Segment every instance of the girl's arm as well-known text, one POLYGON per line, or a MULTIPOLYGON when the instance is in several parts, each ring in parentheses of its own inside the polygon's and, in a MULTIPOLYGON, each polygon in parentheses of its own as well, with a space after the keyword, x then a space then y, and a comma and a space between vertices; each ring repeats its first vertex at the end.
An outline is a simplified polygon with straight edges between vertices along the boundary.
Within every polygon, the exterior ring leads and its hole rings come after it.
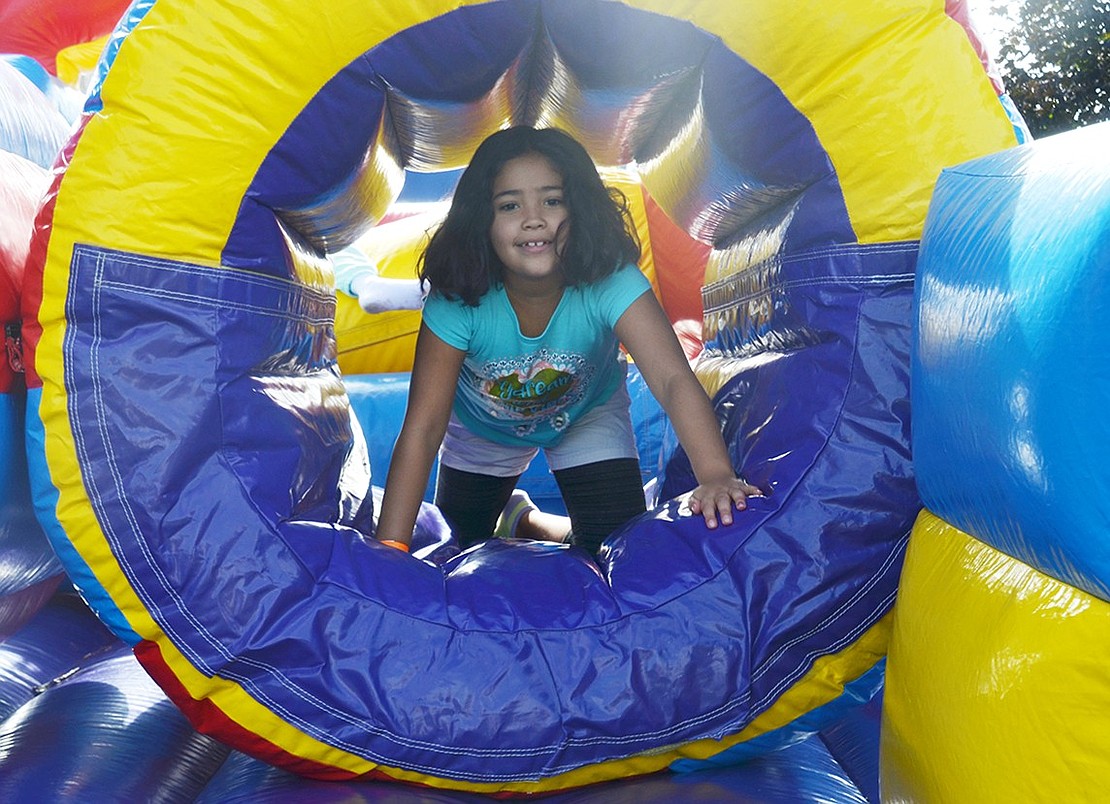
POLYGON ((663 311, 652 293, 646 291, 622 314, 615 328, 616 335, 629 351, 652 392, 668 416, 690 460, 699 486, 692 492, 689 505, 694 514, 702 514, 708 527, 715 528, 719 522, 728 526, 733 520, 732 508, 745 509, 747 496, 761 496, 760 490, 737 477, 721 435, 719 425, 708 396, 695 376, 663 311))
POLYGON ((395 445, 387 478, 376 534, 377 539, 409 545, 430 472, 447 427, 459 374, 465 353, 448 345, 422 324, 418 335, 405 417, 395 445))

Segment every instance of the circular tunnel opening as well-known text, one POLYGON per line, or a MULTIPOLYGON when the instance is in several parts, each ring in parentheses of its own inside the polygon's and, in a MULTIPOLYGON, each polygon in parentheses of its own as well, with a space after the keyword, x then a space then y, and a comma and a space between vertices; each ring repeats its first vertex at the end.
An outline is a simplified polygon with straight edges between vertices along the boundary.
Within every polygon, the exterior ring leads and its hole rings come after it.
MULTIPOLYGON (((912 250, 877 249, 870 263, 848 248, 843 267, 819 247, 855 243, 835 169, 811 125, 772 81, 715 36, 686 22, 598 0, 510 1, 461 8, 405 29, 335 70, 325 58, 320 78, 273 98, 300 102, 277 129, 260 125, 250 134, 267 149, 260 161, 233 147, 219 125, 208 126, 196 153, 229 153, 249 164, 226 210, 239 210, 229 230, 222 218, 216 236, 169 241, 153 259, 129 253, 130 239, 79 248, 66 284, 66 342, 52 321, 43 409, 96 457, 82 468, 92 491, 66 487, 66 510, 81 507, 74 531, 90 558, 113 567, 100 603, 115 627, 141 644, 141 660, 184 708, 238 745, 244 736, 218 706, 248 707, 275 760, 294 764, 286 746, 308 744, 357 773, 381 764, 492 784, 665 750, 680 742, 737 733, 833 647, 838 651, 886 615, 906 510, 916 503, 904 461, 901 373, 892 369, 886 322, 904 320, 912 250), (736 270, 797 256, 797 273, 730 297, 764 332, 821 317, 822 341, 737 382, 725 435, 750 474, 774 478, 776 494, 739 528, 712 540, 668 511, 637 524, 634 538, 619 537, 605 578, 566 551, 553 551, 545 586, 505 571, 525 559, 492 543, 486 571, 444 572, 357 538, 367 477, 344 474, 355 464, 346 395, 328 349, 334 304, 324 270, 299 280, 296 249, 319 261, 383 220, 402 193, 403 175, 459 168, 484 135, 518 123, 561 126, 585 143, 599 165, 628 167, 675 224, 736 270), (481 712, 437 702, 434 730, 412 720, 417 685, 376 685, 422 666, 442 668, 437 690, 474 678, 466 663, 515 669, 481 712), (622 671, 590 674, 594 643, 640 646, 649 627, 658 661, 650 685, 621 683, 622 671), (845 587, 850 575, 858 607, 817 643, 825 612, 813 604, 800 620, 795 600, 817 601, 813 585, 845 587), (450 750, 483 722, 494 724, 497 746, 461 758, 450 750), (874 499, 877 484, 892 502, 866 515, 844 500, 874 499), (100 533, 121 534, 119 558, 100 556, 100 533), (536 695, 535 719, 501 720, 536 695), (878 444, 873 461, 860 461, 859 430, 878 444), (449 769, 428 763, 416 743, 451 757, 449 769), (537 639, 534 670, 518 646, 537 639), (585 736, 567 751, 566 722, 585 736), (314 632, 323 612, 343 627, 314 632), (156 392, 166 377, 173 386, 172 405, 156 392), (366 633, 381 647, 366 667, 366 633), (172 358, 156 365, 134 357, 151 352, 172 358), (60 368, 73 380, 61 405, 60 368), (505 593, 508 584, 529 593, 518 601, 505 593), (126 485, 104 467, 127 469, 126 485), (565 716, 554 700, 574 700, 565 716), (103 370, 114 359, 129 371, 103 370), (413 640, 414 622, 430 626, 413 640), (857 341, 877 353, 858 356, 857 341)), ((106 109, 82 138, 89 148, 127 122, 146 132, 105 83, 106 109)), ((98 188, 108 172, 84 153, 69 167, 66 192, 78 192, 85 158, 98 188)), ((199 198, 196 218, 216 217, 192 174, 166 192, 199 198)), ((234 106, 216 121, 238 122, 240 98, 233 88, 212 95, 234 106)), ((144 57, 141 27, 120 60, 144 57)), ((177 32, 151 24, 151 52, 177 32)), ((250 75, 280 89, 271 69, 250 75)), ((742 319, 732 343, 756 330, 742 319)), ((186 109, 207 125, 213 109, 186 109)), ((134 241, 156 240, 147 223, 134 241)), ((83 572, 85 550, 70 563, 83 572)))
POLYGON ((714 36, 686 21, 599 0, 519 1, 464 7, 404 30, 344 66, 318 91, 266 157, 245 199, 223 255, 227 265, 252 268, 281 255, 283 236, 292 232, 317 252, 332 252, 347 245, 385 216, 402 191, 405 175, 463 168, 480 141, 495 129, 518 124, 561 127, 580 140, 600 167, 623 167, 639 178, 647 195, 689 236, 720 251, 731 272, 763 255, 854 239, 833 168, 809 121, 791 105, 776 85, 714 36))

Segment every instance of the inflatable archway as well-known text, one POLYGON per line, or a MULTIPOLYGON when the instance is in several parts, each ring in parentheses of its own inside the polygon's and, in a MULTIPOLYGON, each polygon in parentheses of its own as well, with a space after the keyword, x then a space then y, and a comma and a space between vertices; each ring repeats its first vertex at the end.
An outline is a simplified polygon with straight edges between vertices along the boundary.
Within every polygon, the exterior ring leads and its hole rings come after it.
POLYGON ((1015 144, 1013 128, 963 29, 939 2, 842 3, 690 3, 677 12, 654 0, 621 4, 591 0, 414 3, 402 8, 338 1, 321 10, 287 0, 241 7, 219 2, 138 1, 131 9, 43 211, 24 300, 33 468, 43 525, 85 598, 198 728, 271 763, 319 778, 385 777, 482 792, 542 792, 769 749, 812 729, 842 701, 864 697, 878 685, 906 536, 918 508, 908 444, 908 330, 917 242, 933 182, 942 167, 1015 144), (704 292, 706 348, 698 370, 714 396, 737 467, 770 491, 734 527, 711 534, 679 505, 691 474, 681 453, 667 466, 661 507, 612 537, 599 569, 573 549, 492 543, 437 564, 374 544, 370 466, 335 363, 334 294, 327 255, 384 216, 405 171, 459 166, 485 133, 512 122, 562 126, 581 138, 600 164, 635 164, 647 194, 690 235, 712 246, 704 292))

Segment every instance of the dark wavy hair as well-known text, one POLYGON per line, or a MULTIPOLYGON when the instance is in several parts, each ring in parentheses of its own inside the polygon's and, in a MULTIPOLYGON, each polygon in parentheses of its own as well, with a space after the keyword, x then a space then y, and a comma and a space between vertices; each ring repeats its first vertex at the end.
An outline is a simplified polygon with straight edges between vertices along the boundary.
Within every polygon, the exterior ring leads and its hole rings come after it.
POLYGON ((562 177, 569 234, 559 263, 568 285, 590 284, 610 275, 625 264, 639 262, 641 249, 625 195, 618 189, 605 187, 588 152, 574 138, 559 129, 518 126, 498 131, 483 140, 459 180, 446 218, 432 235, 420 261, 420 278, 449 299, 460 299, 475 306, 482 295, 502 281, 504 267, 494 251, 489 234, 493 219, 492 189, 499 172, 508 161, 531 153, 545 157, 562 177))

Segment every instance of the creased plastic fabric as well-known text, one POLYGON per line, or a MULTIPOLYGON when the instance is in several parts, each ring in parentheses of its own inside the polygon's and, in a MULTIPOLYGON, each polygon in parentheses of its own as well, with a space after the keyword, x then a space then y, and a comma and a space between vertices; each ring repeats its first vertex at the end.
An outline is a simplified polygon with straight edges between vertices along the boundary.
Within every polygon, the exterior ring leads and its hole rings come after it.
POLYGON ((477 792, 541 793, 661 770, 677 759, 705 760, 753 739, 801 741, 804 716, 836 701, 883 660, 907 531, 919 506, 909 452, 908 347, 913 268, 925 204, 939 167, 1013 142, 1013 130, 961 28, 942 15, 896 41, 890 21, 848 4, 832 22, 817 4, 694 4, 673 20, 649 1, 628 5, 583 0, 391 6, 369 15, 364 3, 239 5, 159 0, 132 8, 133 30, 105 62, 69 161, 44 212, 24 330, 35 362, 33 474, 51 538, 87 597, 196 727, 272 764, 321 779, 388 778, 477 792), (453 557, 437 547, 408 556, 372 541, 372 470, 335 361, 333 280, 325 253, 349 242, 387 210, 404 166, 450 167, 493 127, 508 120, 563 125, 589 144, 600 162, 636 160, 645 189, 678 224, 713 247, 701 376, 712 392, 736 467, 768 490, 732 526, 711 533, 682 507, 691 478, 681 453, 666 463, 659 506, 614 535, 598 566, 571 547, 493 542, 453 557), (958 139, 935 134, 957 124, 968 130, 958 139))

